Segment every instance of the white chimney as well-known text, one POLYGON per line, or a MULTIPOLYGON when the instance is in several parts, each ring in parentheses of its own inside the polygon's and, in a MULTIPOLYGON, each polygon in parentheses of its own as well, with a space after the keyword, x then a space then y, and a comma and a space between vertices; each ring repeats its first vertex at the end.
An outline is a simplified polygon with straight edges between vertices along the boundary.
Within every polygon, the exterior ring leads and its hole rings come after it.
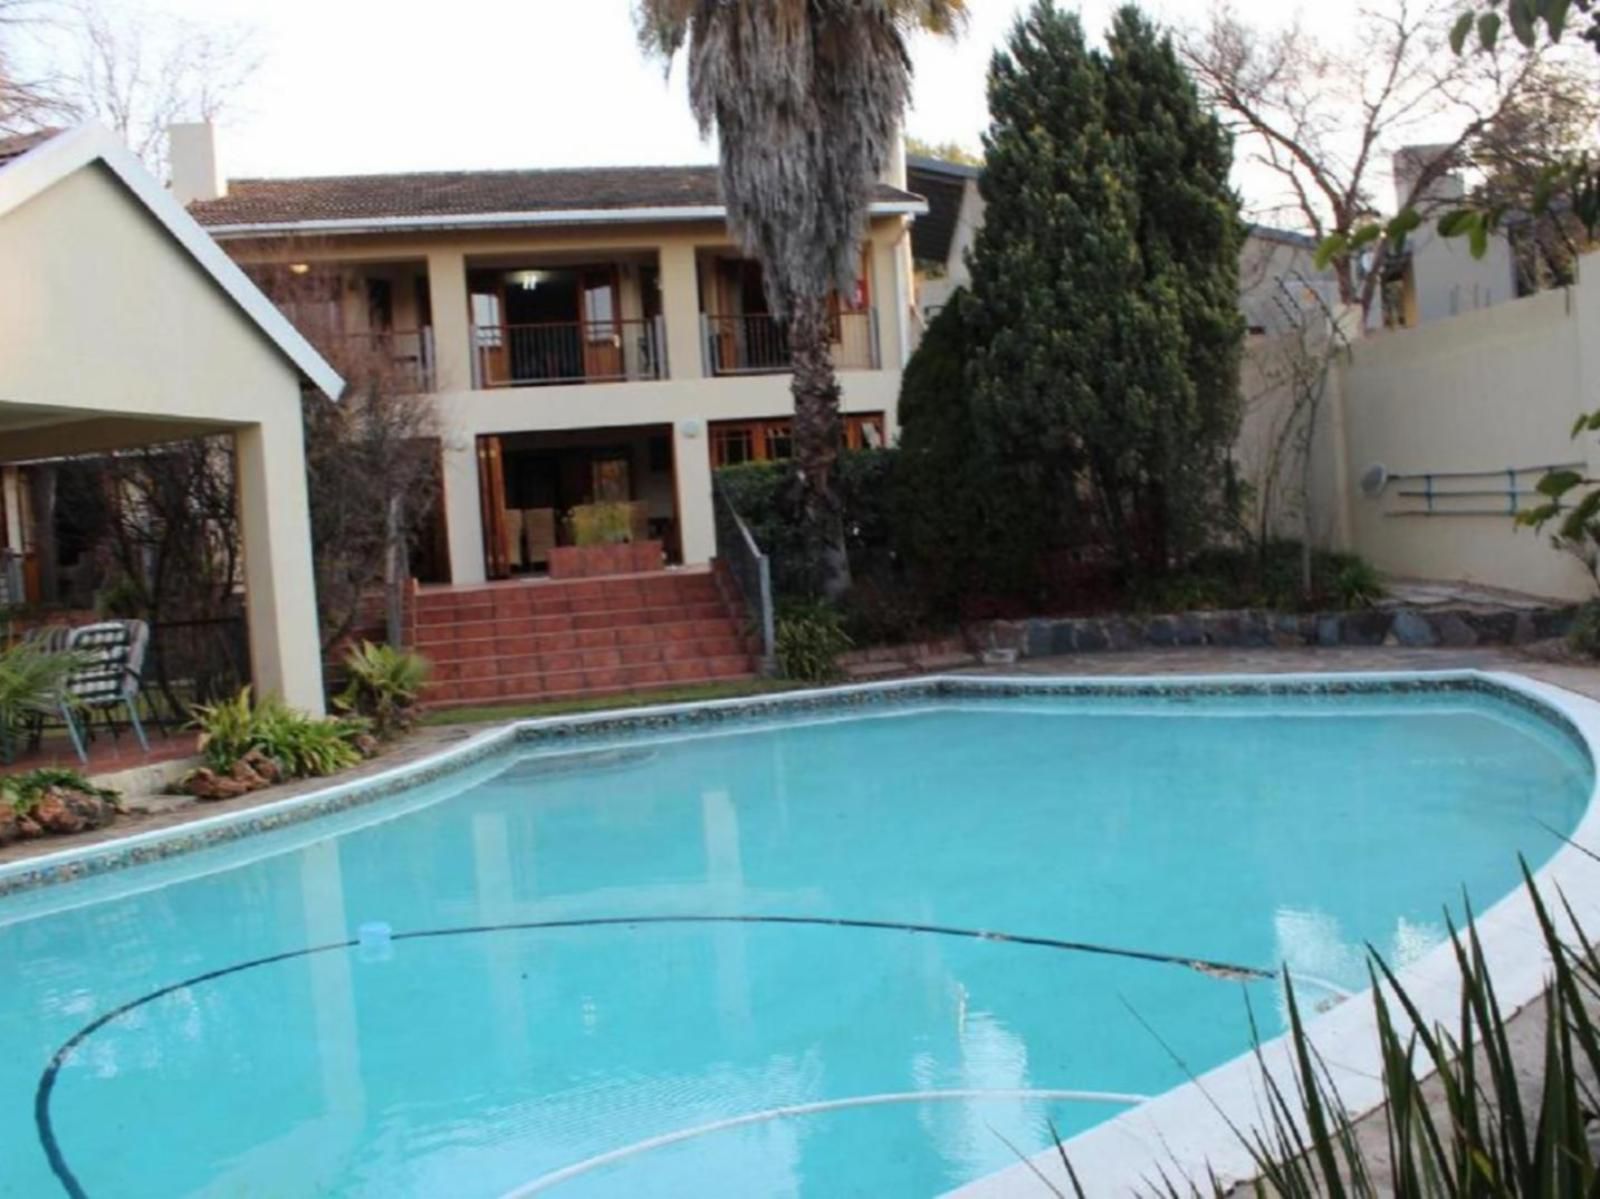
POLYGON ((168 127, 171 191, 178 202, 185 206, 194 201, 219 199, 226 194, 226 182, 219 169, 216 151, 214 126, 209 122, 174 123, 168 127))

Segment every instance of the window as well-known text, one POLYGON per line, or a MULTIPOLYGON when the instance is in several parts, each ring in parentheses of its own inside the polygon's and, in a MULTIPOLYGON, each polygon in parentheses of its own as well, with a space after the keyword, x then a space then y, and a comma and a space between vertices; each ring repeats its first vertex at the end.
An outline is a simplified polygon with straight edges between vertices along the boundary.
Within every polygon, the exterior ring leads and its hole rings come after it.
POLYGON ((710 443, 713 468, 743 464, 755 460, 753 430, 749 425, 714 427, 711 432, 710 443))

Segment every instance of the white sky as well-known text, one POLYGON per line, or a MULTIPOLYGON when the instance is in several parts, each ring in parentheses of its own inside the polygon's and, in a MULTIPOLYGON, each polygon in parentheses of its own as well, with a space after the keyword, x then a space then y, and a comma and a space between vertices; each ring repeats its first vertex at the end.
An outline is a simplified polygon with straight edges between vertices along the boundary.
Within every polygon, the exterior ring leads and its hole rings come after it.
MULTIPOLYGON (((688 113, 681 67, 667 80, 659 63, 640 56, 629 0, 117 0, 100 0, 107 8, 250 27, 264 64, 221 127, 220 149, 224 171, 232 177, 328 174, 412 170, 683 163, 713 159, 688 113)), ((970 0, 974 19, 959 43, 924 37, 915 41, 916 87, 907 132, 934 142, 954 140, 975 148, 987 118, 984 90, 988 60, 1030 0, 970 0)), ((1319 36, 1338 37, 1349 28, 1360 0, 1231 0, 1241 18, 1263 28, 1296 19, 1319 36)), ((1142 0, 1147 13, 1169 24, 1200 23, 1214 0, 1142 0)), ((1078 0, 1090 36, 1099 36, 1119 0, 1078 0)), ((1266 197, 1247 169, 1237 176, 1249 207, 1263 207, 1266 197)))
MULTIPOLYGON (((312 174, 443 168, 474 168, 691 162, 713 158, 687 111, 680 68, 668 83, 658 62, 644 61, 636 48, 629 0, 452 0, 445 4, 367 0, 110 0, 127 8, 170 12, 209 21, 237 21, 255 27, 266 62, 222 136, 224 166, 232 175, 312 174)), ((918 83, 907 131, 934 141, 954 139, 975 146, 985 124, 984 79, 989 59, 1027 0, 973 0, 974 19, 959 45, 922 37, 915 45, 918 83)), ((1168 21, 1203 18, 1210 0, 1146 0, 1146 10, 1168 21)), ((1279 21, 1295 7, 1283 0, 1235 0, 1240 14, 1253 21, 1279 21)), ((1323 0, 1304 15, 1313 28, 1353 9, 1355 0, 1323 0)), ((1091 34, 1105 27, 1115 0, 1084 0, 1081 9, 1091 34)))

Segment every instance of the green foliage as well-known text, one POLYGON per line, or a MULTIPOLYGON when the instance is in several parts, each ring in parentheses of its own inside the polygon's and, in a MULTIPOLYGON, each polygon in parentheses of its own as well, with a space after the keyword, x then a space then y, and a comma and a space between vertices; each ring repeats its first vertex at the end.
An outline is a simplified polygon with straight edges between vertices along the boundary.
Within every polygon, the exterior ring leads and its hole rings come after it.
POLYGON ((275 761, 286 778, 328 775, 359 763, 363 757, 354 740, 368 731, 368 723, 360 718, 320 719, 292 709, 273 696, 254 704, 248 686, 231 699, 193 709, 195 725, 200 731, 199 749, 207 767, 225 774, 242 758, 256 750, 275 761))
POLYGON ((967 375, 972 348, 968 334, 967 293, 959 290, 930 324, 904 371, 899 401, 900 445, 889 492, 893 545, 909 585, 917 588, 932 611, 952 613, 963 596, 1028 591, 1037 570, 1039 546, 1049 540, 1048 506, 1032 485, 1037 474, 1019 470, 997 454, 994 440, 980 437, 967 375))
POLYGON ((1578 608, 1567 637, 1568 644, 1574 652, 1590 658, 1600 658, 1600 600, 1590 600, 1578 608))
POLYGON ((0 651, 0 761, 9 761, 15 740, 34 717, 51 715, 59 711, 65 679, 81 664, 81 655, 45 652, 25 641, 0 651))
POLYGON ((424 656, 392 646, 363 641, 359 647, 351 650, 344 661, 349 680, 344 690, 334 701, 339 708, 369 720, 377 736, 389 737, 408 728, 413 721, 418 697, 432 666, 424 656))
POLYGON ((784 678, 813 683, 827 682, 839 677, 837 658, 851 648, 853 642, 844 631, 838 611, 825 602, 814 601, 789 605, 778 617, 775 631, 776 653, 780 670, 784 678))
POLYGON ((1130 7, 1116 14, 1105 53, 1089 49, 1078 19, 1038 0, 990 68, 989 97, 993 122, 985 139, 985 221, 972 255, 971 380, 975 431, 993 460, 1040 510, 1032 524, 1043 549, 1089 524, 1125 568, 1157 573, 1201 543, 1220 506, 1223 465, 1238 423, 1238 369, 1244 330, 1237 299, 1240 226, 1237 198, 1228 186, 1232 143, 1216 119, 1204 110, 1168 39, 1130 7))
POLYGON ((1134 604, 1145 611, 1170 612, 1256 608, 1283 611, 1310 610, 1349 610, 1368 607, 1384 594, 1376 569, 1355 555, 1316 551, 1312 558, 1312 594, 1306 597, 1302 588, 1300 543, 1286 540, 1272 542, 1256 551, 1226 548, 1206 550, 1163 579, 1148 581, 1133 593, 1134 604))
POLYGON ((1371 564, 1360 558, 1352 555, 1333 555, 1335 566, 1333 592, 1341 609, 1350 610, 1371 607, 1383 594, 1383 587, 1377 571, 1371 564))
POLYGON ((113 801, 117 800, 119 793, 112 789, 96 786, 77 770, 52 767, 44 767, 17 774, 0 777, 0 803, 8 804, 19 814, 27 814, 49 790, 56 788, 79 792, 113 801))
POLYGON ((574 508, 569 517, 573 541, 577 546, 611 545, 629 542, 632 537, 632 506, 618 501, 583 505, 574 508))
MULTIPOLYGON (((787 462, 743 464, 718 470, 717 479, 735 509, 746 522, 761 549, 772 561, 774 589, 781 598, 814 598, 820 573, 812 562, 810 544, 793 513, 793 470, 787 462)), ((888 490, 897 452, 887 449, 841 452, 835 468, 831 486, 841 505, 852 569, 881 555, 889 544, 891 520, 888 502, 888 490)))

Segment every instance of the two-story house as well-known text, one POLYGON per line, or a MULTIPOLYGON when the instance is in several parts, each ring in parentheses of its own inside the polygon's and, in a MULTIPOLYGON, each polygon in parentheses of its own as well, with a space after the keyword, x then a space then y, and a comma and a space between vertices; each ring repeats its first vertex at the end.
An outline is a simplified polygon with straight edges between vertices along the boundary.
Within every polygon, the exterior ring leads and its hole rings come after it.
MULTIPOLYGON (((636 529, 663 544, 669 563, 706 564, 716 553, 710 471, 721 465, 787 456, 791 405, 784 327, 769 314, 759 269, 729 239, 714 166, 450 172, 222 181, 209 126, 179 126, 172 142, 173 189, 197 219, 246 270, 271 264, 326 279, 328 301, 346 333, 382 346, 432 394, 439 414, 444 554, 435 579, 461 585, 546 570, 551 549, 572 537, 574 515, 595 504, 630 503, 636 529)), ((908 191, 882 184, 873 203, 859 284, 836 301, 835 345, 848 445, 880 444, 892 439, 901 371, 915 337, 908 230, 926 204, 908 191)))

